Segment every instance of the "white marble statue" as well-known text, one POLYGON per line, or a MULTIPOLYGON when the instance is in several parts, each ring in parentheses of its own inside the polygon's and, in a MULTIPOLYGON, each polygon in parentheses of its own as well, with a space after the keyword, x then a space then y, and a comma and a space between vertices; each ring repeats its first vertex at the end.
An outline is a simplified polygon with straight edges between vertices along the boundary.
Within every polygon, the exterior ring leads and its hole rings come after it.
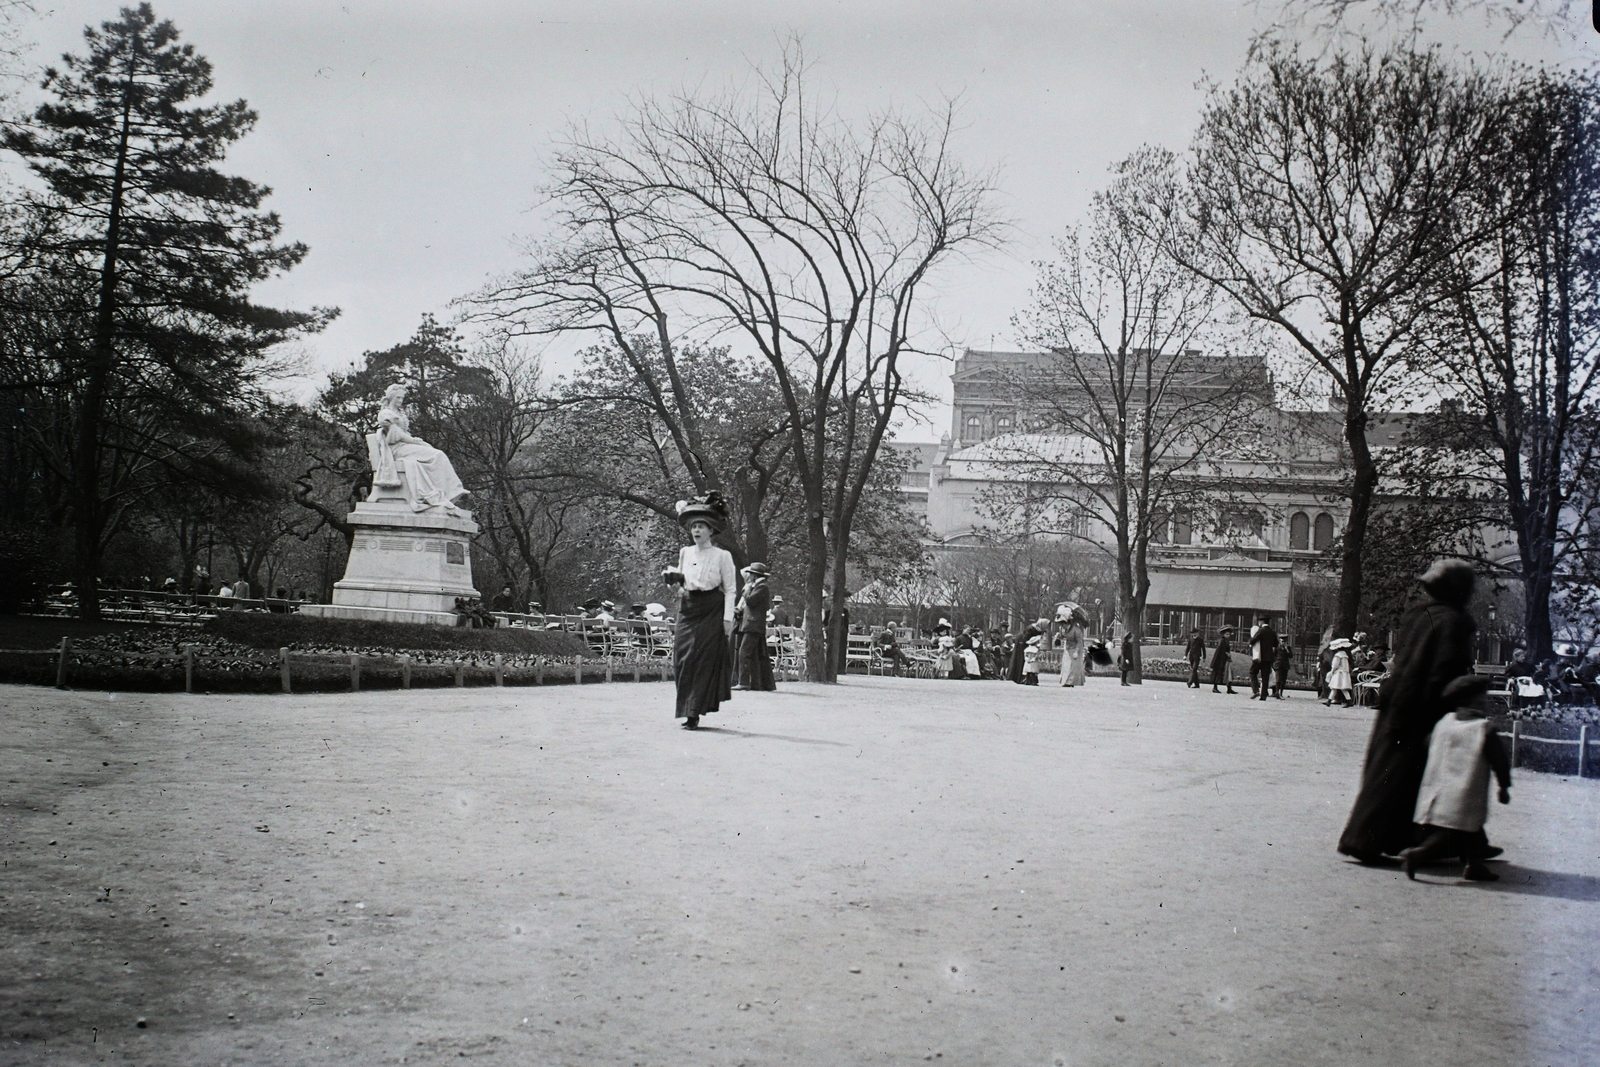
POLYGON ((367 436, 370 459, 374 473, 374 488, 401 488, 409 507, 418 512, 439 506, 451 514, 458 513, 457 501, 467 493, 447 456, 441 451, 409 433, 409 421, 403 409, 407 386, 397 382, 386 390, 377 418, 378 431, 367 436))

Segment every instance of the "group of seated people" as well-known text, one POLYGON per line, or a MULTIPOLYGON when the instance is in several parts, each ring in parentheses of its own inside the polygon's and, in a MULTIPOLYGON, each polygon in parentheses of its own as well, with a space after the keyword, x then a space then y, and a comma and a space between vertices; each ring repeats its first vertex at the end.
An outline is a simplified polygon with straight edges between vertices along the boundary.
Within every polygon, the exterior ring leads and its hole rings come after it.
POLYGON ((1555 655, 1537 663, 1532 663, 1525 649, 1517 648, 1506 665, 1505 673, 1508 702, 1513 709, 1535 703, 1558 704, 1600 704, 1600 648, 1592 649, 1584 656, 1574 645, 1563 643, 1554 646, 1555 655))

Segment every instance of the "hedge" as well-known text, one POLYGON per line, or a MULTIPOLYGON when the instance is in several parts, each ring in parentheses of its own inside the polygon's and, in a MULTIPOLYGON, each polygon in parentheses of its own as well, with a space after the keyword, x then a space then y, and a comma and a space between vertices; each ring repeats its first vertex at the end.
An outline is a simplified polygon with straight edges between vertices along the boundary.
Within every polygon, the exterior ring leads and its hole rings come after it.
POLYGON ((578 635, 568 632, 505 627, 490 629, 449 628, 415 624, 240 611, 221 613, 205 624, 206 631, 250 647, 274 650, 283 647, 306 651, 451 651, 514 655, 599 657, 578 635))

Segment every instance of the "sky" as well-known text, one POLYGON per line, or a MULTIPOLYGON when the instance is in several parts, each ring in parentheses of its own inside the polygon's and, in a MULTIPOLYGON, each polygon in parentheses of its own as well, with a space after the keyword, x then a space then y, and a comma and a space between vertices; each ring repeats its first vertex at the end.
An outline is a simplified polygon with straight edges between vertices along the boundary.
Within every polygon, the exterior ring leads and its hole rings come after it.
MULTIPOLYGON (((1228 83, 1246 56, 1252 37, 1283 13, 1273 0, 924 0, 686 0, 679 2, 476 0, 424 3, 407 0, 160 0, 154 5, 214 67, 217 99, 245 98, 260 115, 257 129, 232 150, 224 169, 272 187, 285 238, 311 246, 303 265, 256 290, 259 301, 288 307, 337 306, 341 317, 302 347, 306 377, 285 387, 306 396, 328 372, 407 339, 427 312, 450 320, 453 299, 518 266, 520 239, 539 236, 545 159, 571 122, 606 126, 636 97, 725 85, 774 60, 784 37, 798 33, 813 64, 811 76, 847 112, 961 99, 957 152, 973 168, 999 168, 1000 210, 1017 224, 1008 247, 939 276, 932 306, 941 332, 959 347, 1016 347, 1010 316, 1027 302, 1034 266, 1107 181, 1108 167, 1148 142, 1182 150, 1193 132, 1209 81, 1228 83)), ((1511 39, 1473 15, 1431 24, 1430 35, 1452 46, 1562 64, 1594 61, 1600 37, 1585 27, 1564 37, 1524 28, 1511 39)), ((82 28, 115 16, 116 3, 35 0, 40 12, 19 28, 34 46, 23 65, 36 68, 82 46, 82 28)), ((927 358, 915 378, 947 404, 949 363, 927 358)), ((901 427, 904 439, 935 439, 949 415, 935 408, 926 424, 901 427)), ((571 361, 559 345, 546 355, 547 371, 559 374, 571 361)))

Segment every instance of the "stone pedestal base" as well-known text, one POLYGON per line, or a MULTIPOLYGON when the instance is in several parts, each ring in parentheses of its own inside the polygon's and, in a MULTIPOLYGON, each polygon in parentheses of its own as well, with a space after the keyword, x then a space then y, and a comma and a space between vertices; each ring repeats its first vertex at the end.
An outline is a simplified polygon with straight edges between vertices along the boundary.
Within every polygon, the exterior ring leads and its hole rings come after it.
POLYGON ((357 528, 343 580, 335 584, 332 605, 303 605, 299 612, 313 616, 366 619, 454 626, 455 598, 480 596, 473 585, 470 564, 470 539, 479 529, 469 512, 457 510, 453 515, 438 507, 415 513, 401 499, 383 498, 359 503, 347 519, 357 528))

